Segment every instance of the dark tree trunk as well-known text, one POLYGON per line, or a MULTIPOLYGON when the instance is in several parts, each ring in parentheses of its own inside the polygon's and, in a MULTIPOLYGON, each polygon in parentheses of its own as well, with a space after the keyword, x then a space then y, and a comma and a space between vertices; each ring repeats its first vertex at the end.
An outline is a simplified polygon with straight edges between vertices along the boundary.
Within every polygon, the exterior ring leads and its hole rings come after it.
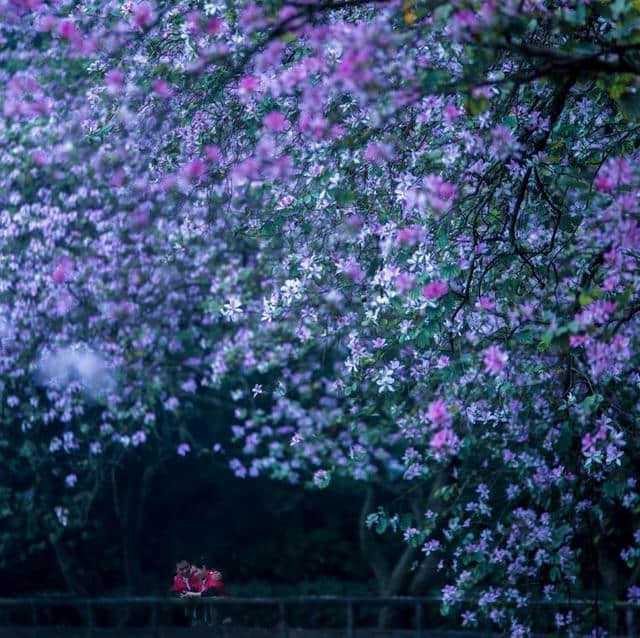
POLYGON ((72 594, 86 596, 88 592, 84 586, 81 579, 77 577, 80 572, 72 554, 66 550, 61 539, 58 535, 50 534, 49 539, 55 555, 57 564, 66 586, 68 592, 72 594))
POLYGON ((383 595, 389 575, 389 567, 387 559, 383 554, 371 530, 367 527, 366 522, 367 516, 373 512, 375 501, 375 489, 373 485, 368 485, 366 490, 359 521, 359 535, 360 547, 362 555, 373 571, 378 587, 379 594, 383 595))
POLYGON ((145 466, 140 458, 134 456, 125 467, 126 473, 126 482, 121 501, 116 498, 117 508, 117 513, 120 519, 123 565, 126 582, 126 589, 129 594, 141 594, 142 574, 140 558, 140 542, 145 520, 145 507, 151 488, 153 480, 159 468, 159 464, 155 462, 145 466))

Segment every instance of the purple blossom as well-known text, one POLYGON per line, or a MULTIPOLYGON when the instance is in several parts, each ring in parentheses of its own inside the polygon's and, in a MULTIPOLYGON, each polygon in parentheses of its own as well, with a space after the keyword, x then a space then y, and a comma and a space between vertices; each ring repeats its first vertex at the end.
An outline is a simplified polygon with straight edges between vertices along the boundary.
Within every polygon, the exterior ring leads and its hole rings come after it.
POLYGON ((177 454, 184 457, 185 456, 189 453, 191 452, 191 448, 189 444, 187 443, 182 443, 178 445, 177 450, 177 454))
POLYGON ((493 345, 485 350, 483 359, 485 366, 485 371, 490 374, 495 375, 499 374, 507 364, 508 359, 508 355, 497 346, 493 345))
POLYGON ((448 285, 445 281, 437 280, 430 283, 424 287, 422 292, 424 297, 429 300, 437 299, 447 294, 448 290, 448 285))

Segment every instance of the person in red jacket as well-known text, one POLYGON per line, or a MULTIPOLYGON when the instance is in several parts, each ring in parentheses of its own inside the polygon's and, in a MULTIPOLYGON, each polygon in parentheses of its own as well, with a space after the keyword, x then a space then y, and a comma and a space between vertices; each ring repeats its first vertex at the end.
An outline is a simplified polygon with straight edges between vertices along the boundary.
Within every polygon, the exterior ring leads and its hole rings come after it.
POLYGON ((226 596, 221 573, 215 569, 210 569, 203 565, 200 569, 194 568, 189 577, 188 581, 189 589, 182 594, 182 597, 196 597, 201 596, 205 597, 218 596, 226 596))
POLYGON ((183 595, 190 591, 190 587, 189 578, 193 568, 187 561, 183 560, 176 564, 176 572, 173 579, 171 590, 175 595, 183 595))
POLYGON ((222 575, 217 569, 207 569, 205 566, 204 571, 204 578, 202 595, 207 596, 226 596, 226 594, 222 580, 222 575))
POLYGON ((192 565, 188 578, 189 592, 193 595, 200 595, 203 590, 204 579, 203 578, 202 569, 192 565))

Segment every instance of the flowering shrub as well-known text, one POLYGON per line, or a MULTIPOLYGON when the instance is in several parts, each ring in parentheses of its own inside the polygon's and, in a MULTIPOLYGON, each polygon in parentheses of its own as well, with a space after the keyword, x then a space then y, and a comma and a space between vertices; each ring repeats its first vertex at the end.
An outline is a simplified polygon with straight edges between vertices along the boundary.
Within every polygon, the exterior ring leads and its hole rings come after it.
MULTIPOLYGON (((614 597, 635 586, 635 570, 615 590, 614 576, 624 562, 637 565, 638 338, 638 90, 640 13, 636 3, 539 0, 530 2, 309 0, 304 2, 61 2, 23 0, 0 3, 2 185, 0 189, 2 413, 7 433, 2 452, 48 468, 63 495, 86 489, 101 459, 166 436, 182 457, 193 449, 180 432, 180 416, 189 403, 214 394, 236 404, 235 438, 243 452, 229 461, 237 476, 271 476, 325 487, 335 472, 412 489, 417 482, 428 494, 393 524, 415 551, 422 550, 417 570, 437 570, 447 579, 442 610, 457 612, 466 626, 484 619, 518 637, 533 629, 532 600, 558 600, 606 586, 614 597)), ((72 496, 46 504, 49 526, 62 529, 74 515, 72 496)), ((563 630, 576 631, 583 616, 569 610, 556 621, 563 630)), ((368 521, 386 530, 381 512, 368 521)))

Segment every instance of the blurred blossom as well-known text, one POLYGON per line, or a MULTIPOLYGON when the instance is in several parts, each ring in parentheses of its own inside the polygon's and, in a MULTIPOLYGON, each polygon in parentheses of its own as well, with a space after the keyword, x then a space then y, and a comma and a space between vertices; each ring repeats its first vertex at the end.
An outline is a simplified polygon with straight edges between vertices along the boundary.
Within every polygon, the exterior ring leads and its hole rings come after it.
POLYGON ((74 382, 79 384, 89 397, 95 400, 114 390, 116 385, 115 379, 105 360, 92 350, 83 344, 62 348, 44 352, 39 358, 37 364, 37 380, 44 385, 55 387, 67 387, 74 382))

